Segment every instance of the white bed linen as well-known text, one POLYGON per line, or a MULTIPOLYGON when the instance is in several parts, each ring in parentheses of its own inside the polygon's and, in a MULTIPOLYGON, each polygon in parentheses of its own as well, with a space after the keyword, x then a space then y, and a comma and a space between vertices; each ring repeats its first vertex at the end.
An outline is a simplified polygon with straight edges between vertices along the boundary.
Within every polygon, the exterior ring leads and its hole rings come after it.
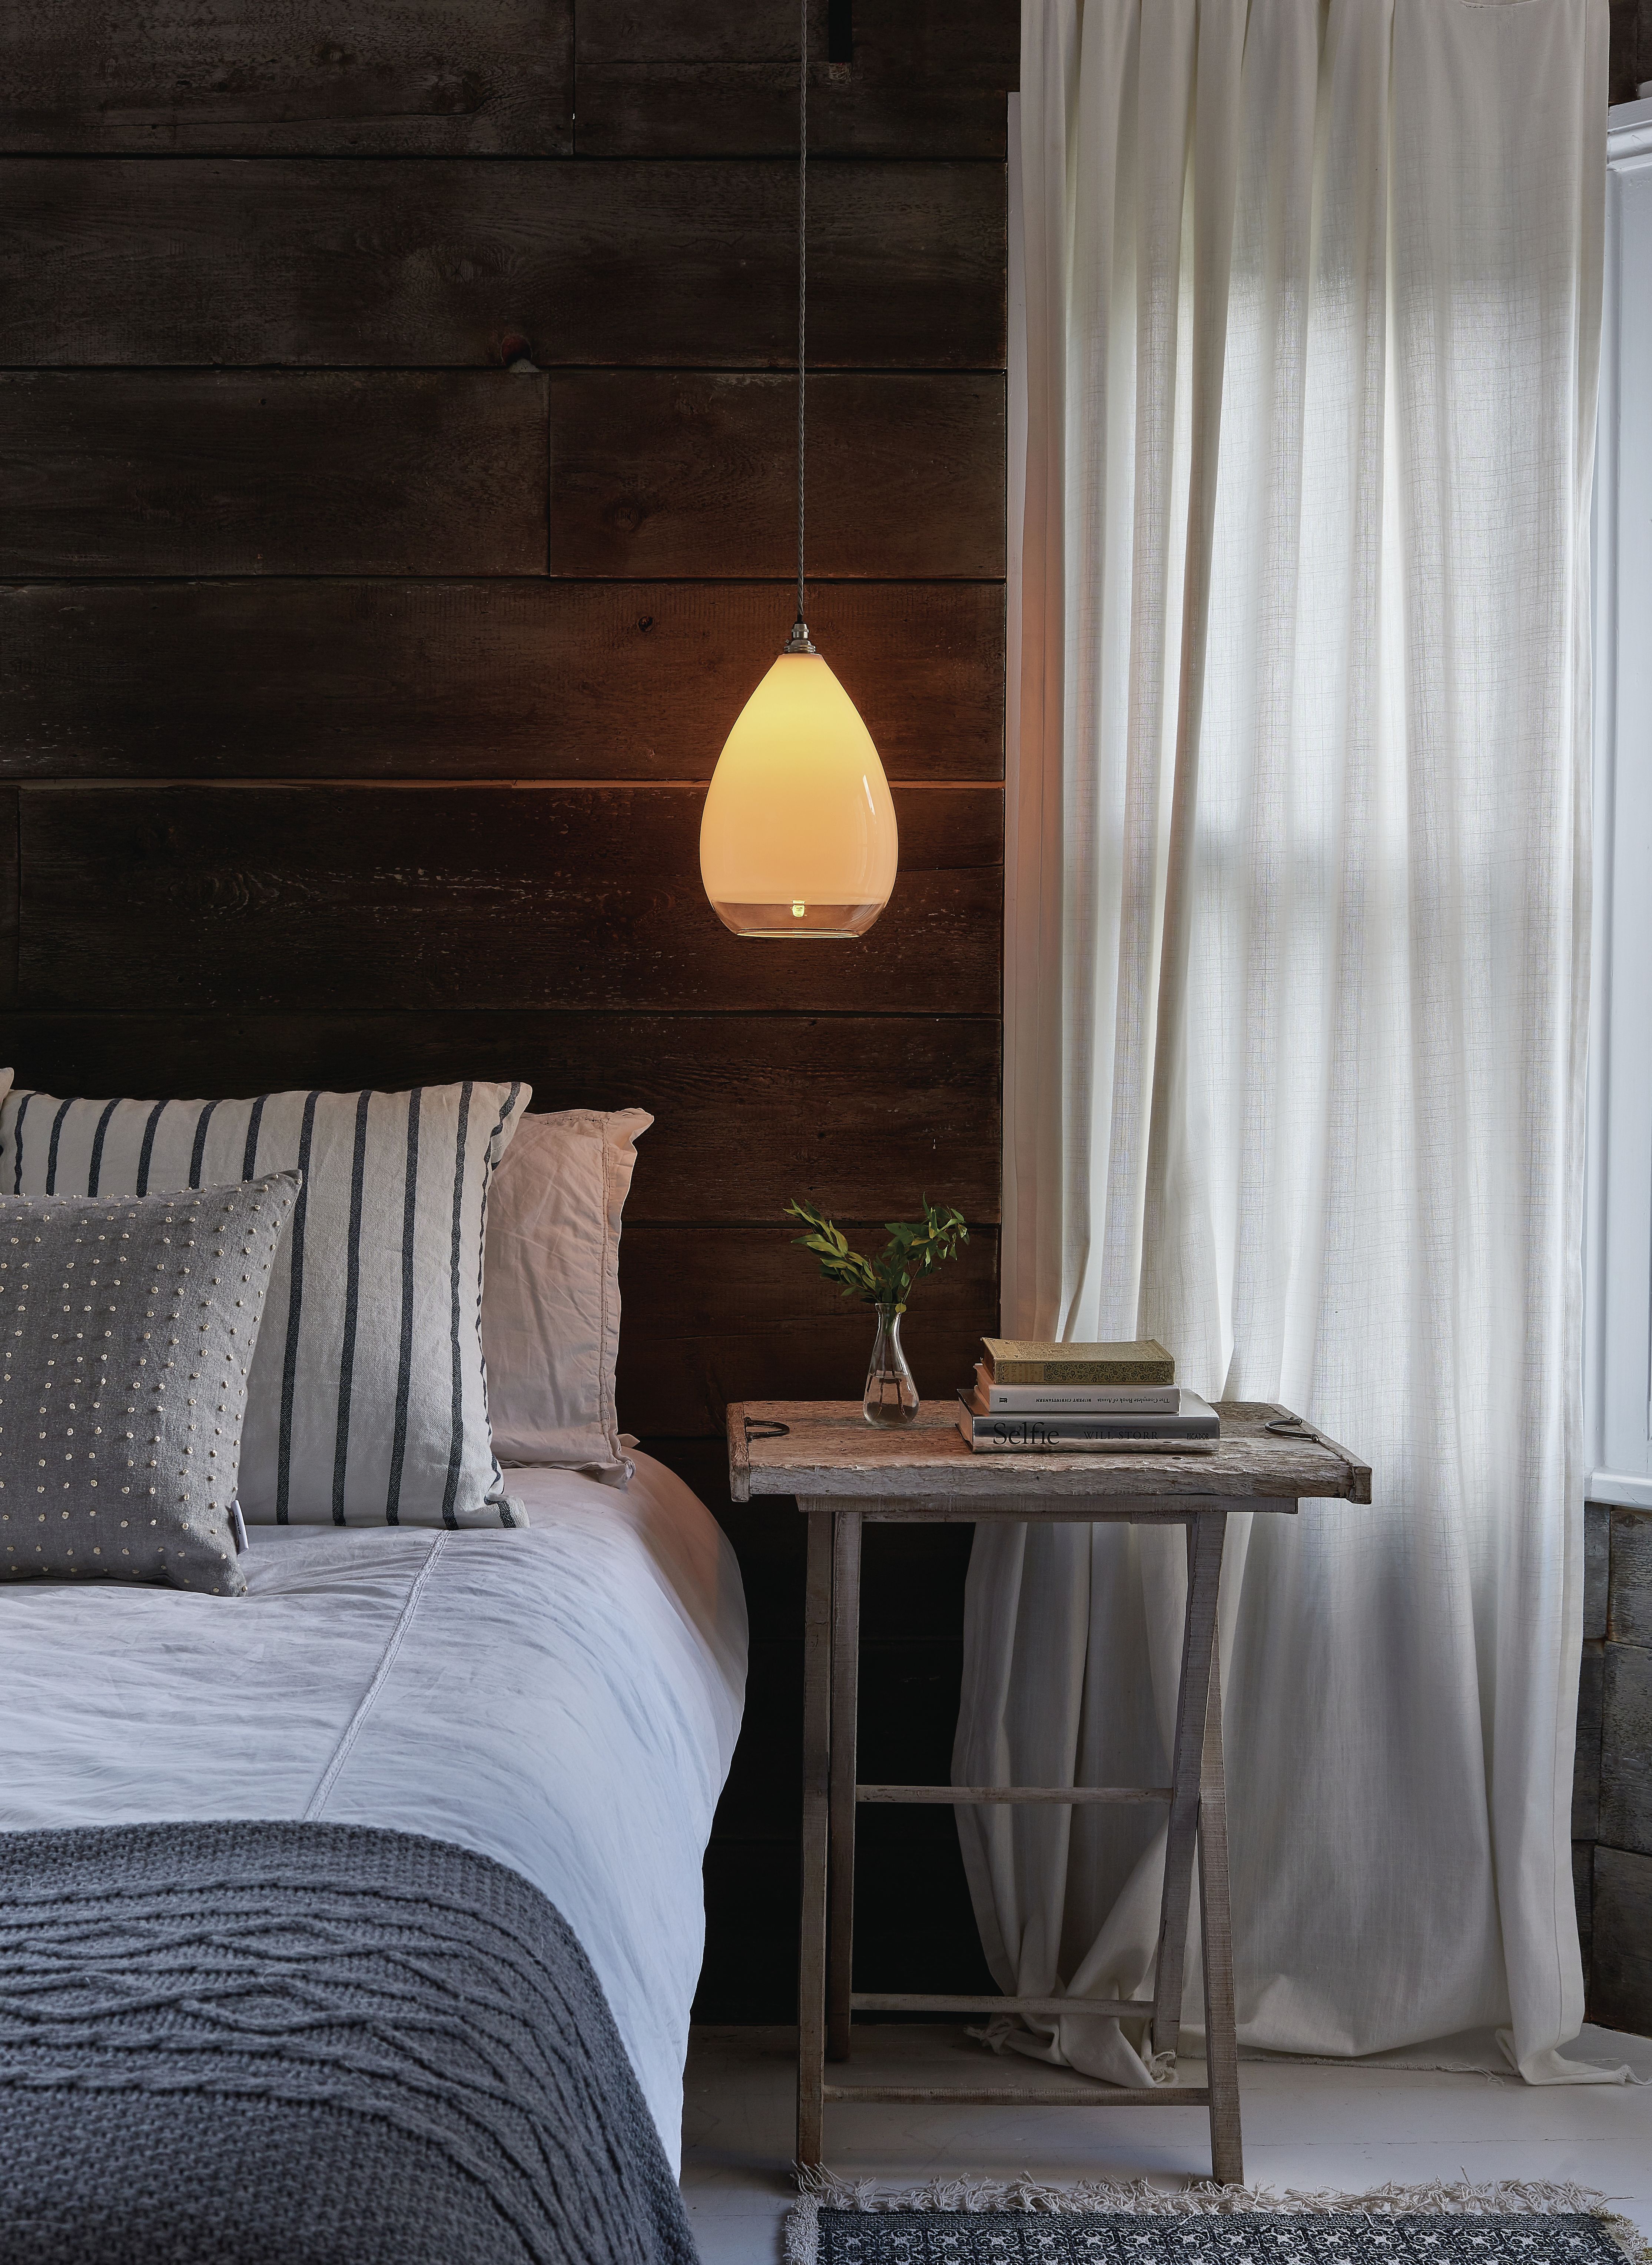
POLYGON ((703 1942, 701 1861, 739 1724, 747 1642, 744 1599, 731 1547, 700 1501, 665 1467, 641 1454, 628 1492, 564 1471, 526 1468, 511 1474, 531 1523, 518 1532, 252 1527, 246 1597, 231 1600, 143 1586, 24 1583, 0 1591, 0 1828, 16 1829, 169 1819, 310 1818, 401 1829, 449 1839, 510 1864, 545 1893, 574 1930, 596 1970, 674 2167, 680 2159, 682 2061, 703 1942))

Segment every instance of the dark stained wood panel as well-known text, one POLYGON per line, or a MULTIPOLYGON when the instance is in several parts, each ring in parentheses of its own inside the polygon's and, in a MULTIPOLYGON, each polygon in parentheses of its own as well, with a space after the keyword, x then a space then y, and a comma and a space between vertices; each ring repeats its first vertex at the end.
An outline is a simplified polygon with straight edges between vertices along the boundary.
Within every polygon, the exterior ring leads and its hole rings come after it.
POLYGON ((15 999, 18 939, 19 869, 18 790, 15 787, 0 787, 0 1009, 10 1009, 15 999))
MULTIPOLYGON (((785 164, 197 160, 0 163, 0 365, 498 367, 513 339, 539 365, 794 366, 796 346, 796 167, 785 164)), ((822 366, 1000 368, 1004 361, 1005 182, 1001 166, 891 164, 820 167, 811 187, 810 356, 822 366)))
MULTIPOLYGON (((14 777, 708 778, 737 714, 790 629, 795 598, 790 584, 367 579, 51 584, 0 587, 0 770, 14 777)), ((809 594, 815 637, 861 710, 892 779, 993 779, 1002 776, 1003 593, 1000 584, 817 583, 809 594)))
MULTIPOLYGON (((830 1290, 782 1227, 637 1227, 627 1230, 621 1249, 621 1291, 624 1311, 616 1388, 621 1424, 634 1433, 695 1434, 718 1429, 729 1400, 743 1397, 859 1398, 874 1335, 870 1309, 830 1290)), ((998 1307, 997 1232, 986 1227, 973 1235, 958 1259, 915 1289, 902 1337, 921 1395, 942 1402, 969 1380, 981 1336, 993 1330, 998 1307)))
POLYGON ((335 0, 10 0, 0 14, 0 148, 14 151, 68 152, 566 154, 572 149, 572 0, 372 0, 372 4, 342 8, 335 0))
MULTIPOLYGON (((994 1223, 999 1209, 999 1035, 996 1017, 613 1014, 469 1009, 369 1015, 118 1014, 10 1015, 0 1027, 0 1062, 15 1067, 18 1083, 61 1094, 207 1096, 314 1087, 347 1090, 368 1084, 389 1089, 475 1078, 522 1078, 534 1086, 533 1109, 646 1107, 657 1120, 643 1139, 626 1215, 629 1223, 780 1220, 787 1202, 799 1195, 844 1218, 913 1216, 923 1194, 957 1204, 973 1223, 994 1223), (738 1170, 730 1170, 731 1131, 738 1133, 738 1170)), ((0 795, 0 824, 17 797, 0 795)))
POLYGON ((32 1009, 258 1008, 313 1012, 377 1008, 549 1007, 998 1013, 1002 805, 996 789, 966 787, 897 790, 902 865, 891 906, 864 941, 768 950, 729 935, 709 908, 698 877, 699 788, 317 787, 32 787, 23 790, 21 838, 25 873, 19 950, 19 1005, 32 1009))
POLYGON ((1610 103, 1617 105, 1635 101, 1644 84, 1652 78, 1652 0, 1610 0, 1610 103))
MULTIPOLYGON (((796 382, 785 377, 752 375, 559 372, 551 374, 551 572, 577 577, 784 575, 795 557, 796 382)), ((811 572, 841 578, 994 578, 1004 573, 1004 380, 997 375, 896 375, 834 373, 811 379, 809 389, 808 557, 811 572)))
POLYGON ((493 373, 0 375, 0 572, 12 578, 47 575, 524 573, 542 571, 545 549, 545 378, 493 373))
MULTIPOLYGON (((577 147, 590 156, 759 156, 796 151, 797 132, 797 11, 789 0, 755 0, 739 7, 708 6, 703 0, 580 0, 578 14, 577 147)), ((1006 148, 1007 95, 1019 78, 1019 10, 1015 0, 853 0, 853 55, 847 71, 828 65, 826 0, 816 0, 811 11, 810 141, 817 155, 870 158, 892 155, 1003 158, 1006 148)))

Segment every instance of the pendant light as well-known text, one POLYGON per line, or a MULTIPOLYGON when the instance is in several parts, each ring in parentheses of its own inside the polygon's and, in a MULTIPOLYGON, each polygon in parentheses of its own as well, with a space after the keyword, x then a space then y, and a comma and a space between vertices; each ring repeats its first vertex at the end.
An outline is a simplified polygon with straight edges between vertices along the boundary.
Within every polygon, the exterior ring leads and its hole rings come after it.
POLYGON ((701 872, 706 892, 720 920, 738 936, 763 939, 853 937, 864 934, 885 907, 897 874, 898 828, 888 784, 873 741, 852 702, 810 637, 804 615, 805 324, 807 135, 807 0, 802 0, 799 94, 797 617, 790 637, 739 714, 719 756, 704 805, 700 841, 701 872))

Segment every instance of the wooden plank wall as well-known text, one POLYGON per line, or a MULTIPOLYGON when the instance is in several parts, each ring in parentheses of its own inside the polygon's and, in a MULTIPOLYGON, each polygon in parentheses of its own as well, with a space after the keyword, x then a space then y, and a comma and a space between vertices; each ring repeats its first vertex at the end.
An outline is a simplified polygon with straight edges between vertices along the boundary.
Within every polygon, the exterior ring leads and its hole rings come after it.
MULTIPOLYGON (((800 1540, 790 1512, 730 1508, 717 1440, 727 1398, 858 1390, 868 1329, 807 1273, 778 1215, 795 1192, 866 1223, 910 1213, 922 1191, 959 1202, 973 1224, 968 1261, 925 1289, 909 1329, 921 1382, 947 1392, 996 1314, 1004 537, 1005 104, 1018 45, 1015 0, 854 0, 849 51, 828 56, 826 0, 812 0, 811 622, 885 754, 903 834, 896 897, 866 942, 824 952, 738 943, 715 922, 696 877, 698 808, 722 739, 791 621, 796 11, 787 0, 21 0, 0 21, 0 1044, 23 1081, 66 1091, 189 1094, 516 1074, 534 1082, 536 1104, 650 1107, 623 1249, 622 1417, 719 1509, 740 1548, 755 1630, 750 1725, 711 1852, 707 2014, 785 2020, 792 2005, 800 1540)), ((879 1535, 868 1573, 870 1743, 887 1776, 943 1776, 955 1701, 964 1529, 937 1540, 879 1535)), ((870 1843, 866 1986, 984 1986, 948 1817, 891 1816, 870 1843)))
POLYGON ((1611 85, 1610 100, 1614 105, 1636 101, 1641 87, 1652 80, 1652 0, 1610 0, 1611 85))
POLYGON ((1573 1861, 1589 2019, 1608 2028, 1652 2036, 1652 1512, 1590 1504, 1586 1509, 1584 1621, 1572 1816, 1573 1861))

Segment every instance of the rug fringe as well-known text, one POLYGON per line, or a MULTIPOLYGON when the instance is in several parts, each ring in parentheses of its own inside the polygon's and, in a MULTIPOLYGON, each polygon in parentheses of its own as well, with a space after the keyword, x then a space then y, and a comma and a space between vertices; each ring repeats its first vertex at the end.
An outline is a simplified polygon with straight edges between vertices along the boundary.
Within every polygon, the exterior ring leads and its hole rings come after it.
POLYGON ((907 2188, 884 2188, 870 2179, 848 2180, 818 2167, 797 2172, 799 2199, 785 2223, 785 2265, 818 2265, 819 2214, 822 2207, 862 2213, 903 2211, 1073 2213, 1099 2211, 1143 2217, 1212 2215, 1335 2213, 1384 2217, 1424 2213, 1457 2215, 1584 2214, 1595 2217, 1633 2265, 1652 2265, 1652 2245, 1599 2194, 1568 2182, 1525 2181, 1403 2185, 1393 2182, 1359 2193, 1328 2189, 1276 2191, 1267 2186, 1223 2187, 1204 2180, 1177 2190, 1154 2187, 1145 2178, 1128 2182, 1091 2181, 1058 2187, 1023 2175, 1008 2181, 952 2176, 907 2188))

